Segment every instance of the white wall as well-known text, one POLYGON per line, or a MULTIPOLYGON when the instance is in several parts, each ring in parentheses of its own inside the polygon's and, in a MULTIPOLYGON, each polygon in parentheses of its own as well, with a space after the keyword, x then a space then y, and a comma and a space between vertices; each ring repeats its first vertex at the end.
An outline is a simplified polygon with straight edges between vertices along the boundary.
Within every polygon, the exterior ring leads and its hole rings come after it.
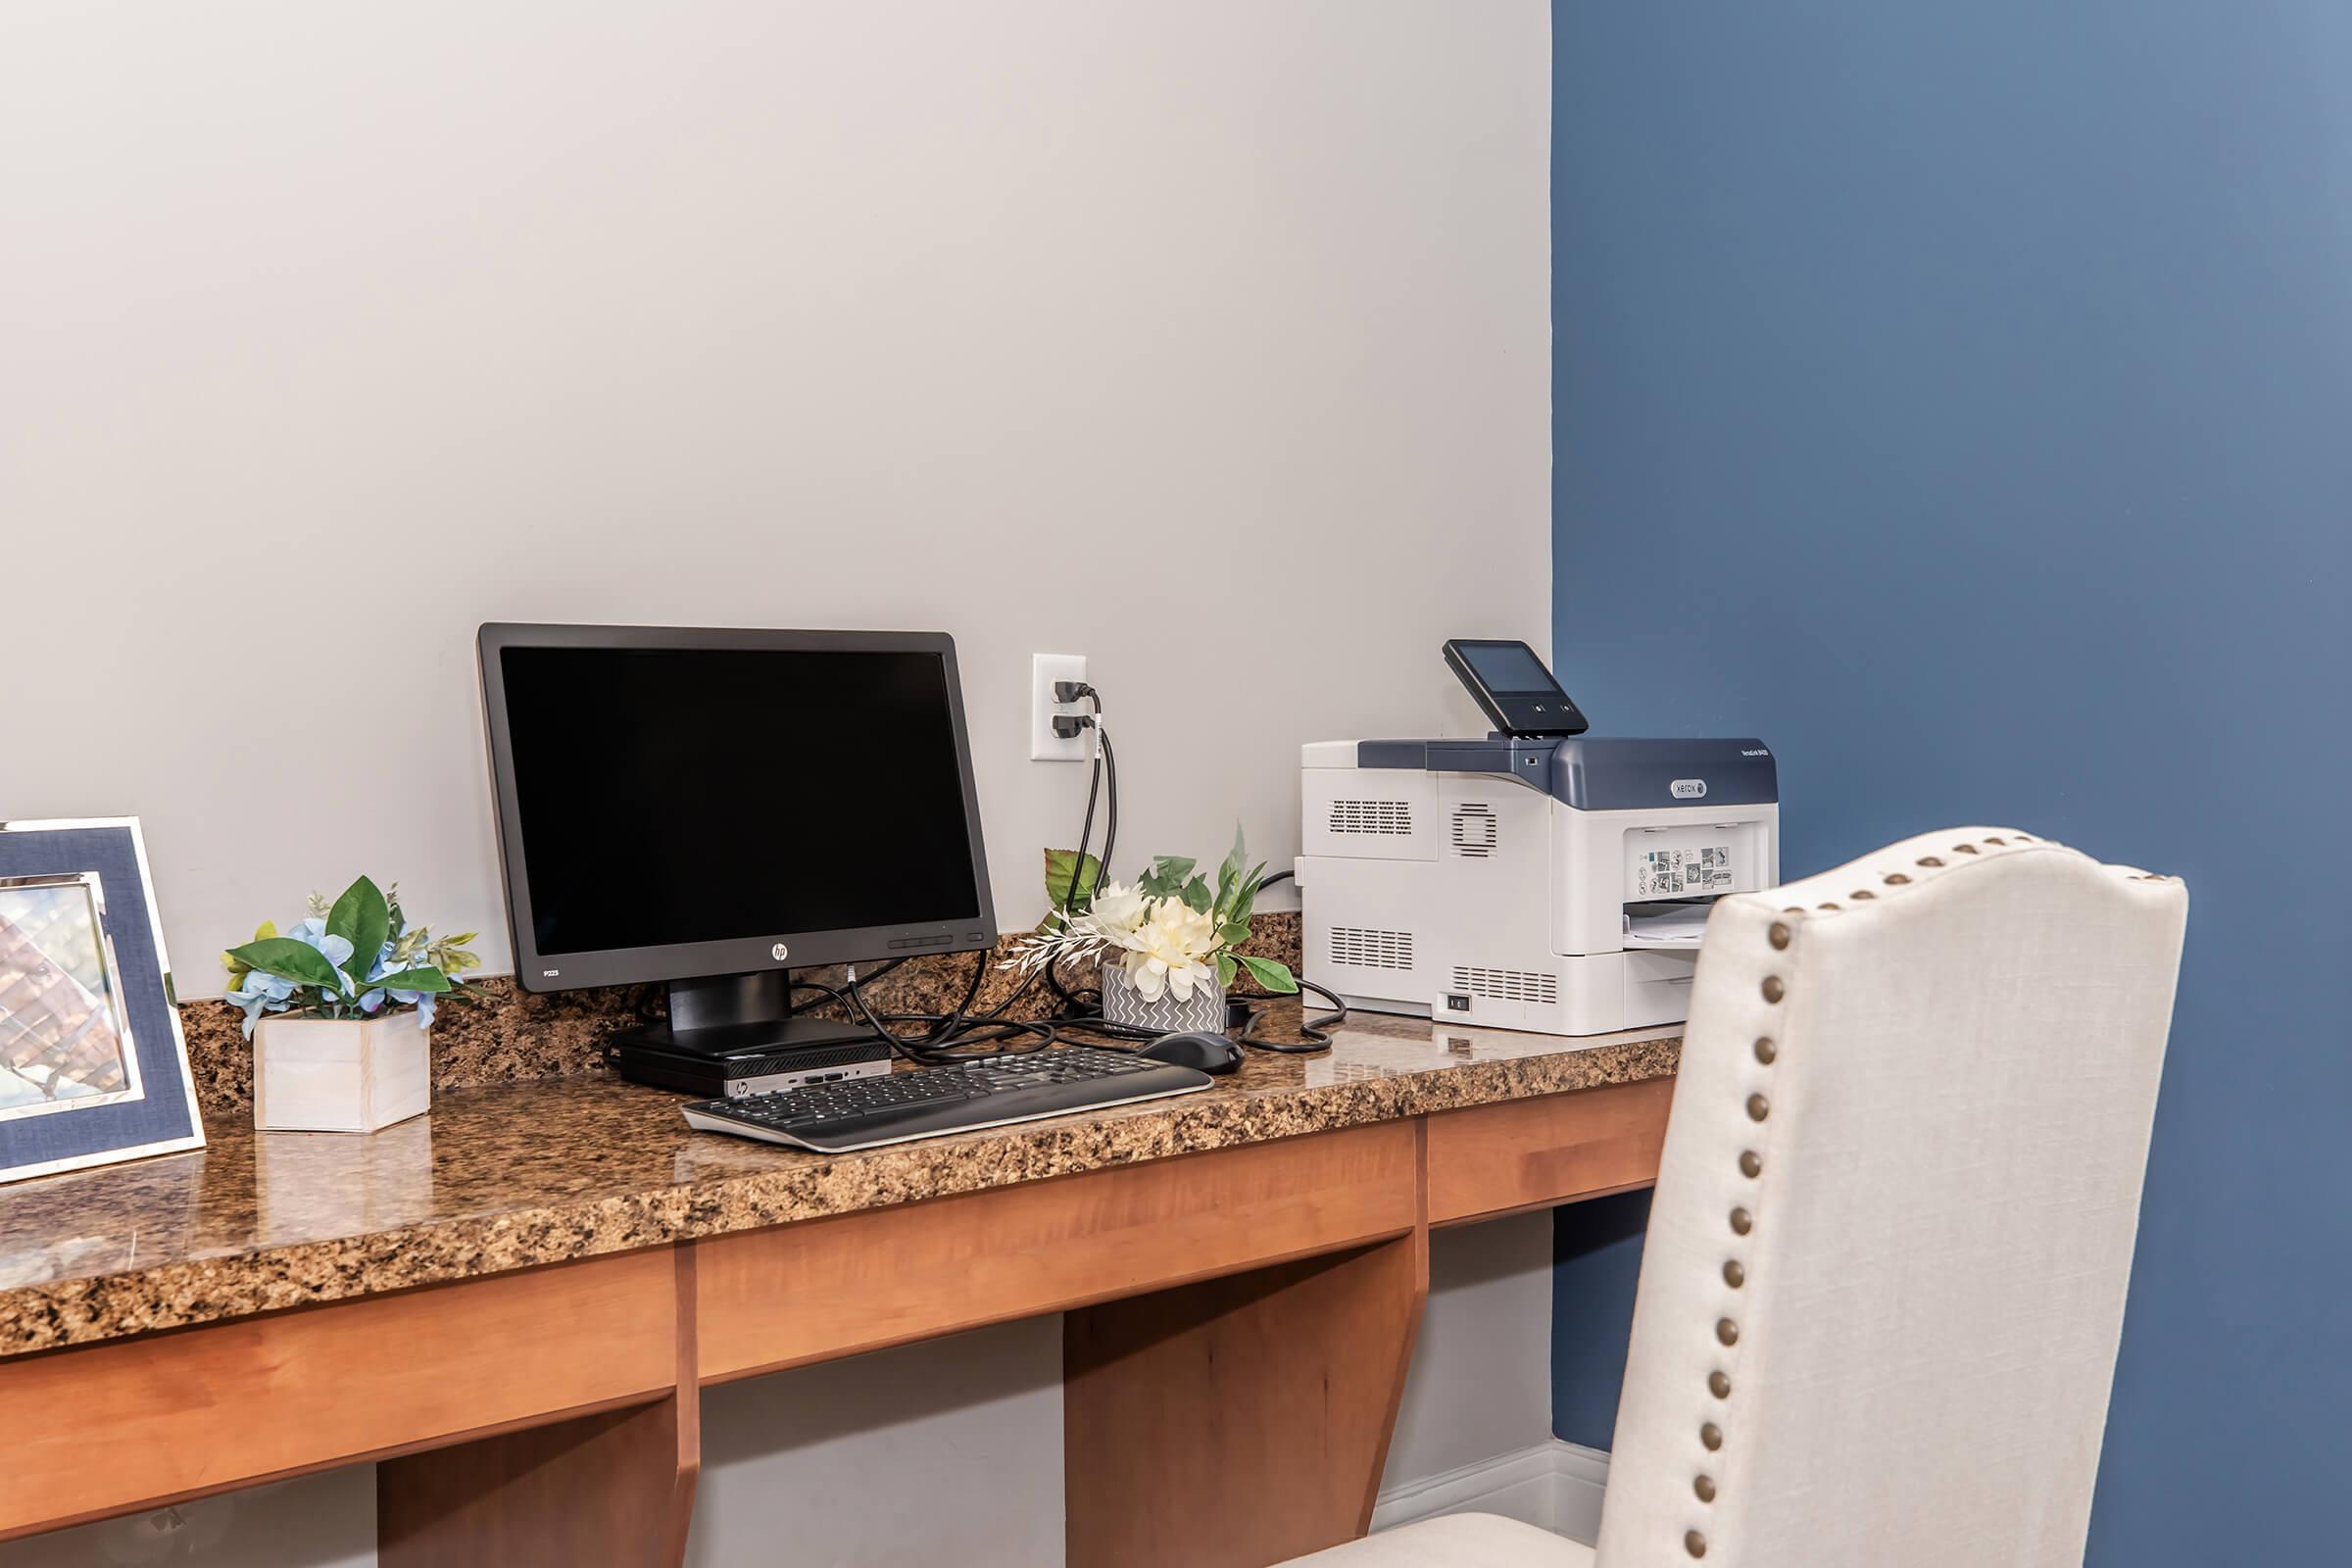
POLYGON ((1432 1233, 1432 1287, 1384 1477, 1383 1491, 1528 1447, 1550 1440, 1552 1216, 1544 1211, 1432 1233))
POLYGON ((30 716, 0 747, 0 817, 141 813, 186 996, 218 991, 211 953, 361 871, 399 881, 418 915, 483 930, 490 968, 507 966, 469 640, 485 618, 947 628, 959 638, 1001 915, 1034 915, 1036 850, 1073 837, 1084 770, 1026 760, 1028 655, 1085 652, 1121 738, 1127 846, 1213 856, 1237 815, 1277 859, 1296 849, 1296 743, 1306 738, 1477 727, 1436 659, 1446 634, 1547 635, 1548 579, 1547 12, 1541 0, 749 0, 692 5, 270 0, 178 7, 10 0, 0 24, 0 577, 8 603, 0 710, 30 716))
MULTIPOLYGON (((1025 759, 1028 655, 1082 651, 1112 707, 1131 850, 1215 854, 1237 816, 1277 860, 1296 849, 1296 743, 1312 737, 1479 728, 1435 657, 1446 634, 1545 636, 1549 620, 1547 10, 1542 0, 857 0, 680 5, 262 0, 179 8, 14 0, 0 10, 0 817, 141 813, 185 996, 218 990, 210 953, 362 870, 399 882, 422 917, 485 930, 491 968, 507 965, 470 656, 473 626, 487 618, 945 628, 959 638, 1001 915, 1034 914, 1036 849, 1073 835, 1084 770, 1025 759)), ((1058 1560, 1058 1338, 1051 1320, 715 1392, 697 1568, 760 1560, 767 1507, 824 1519, 823 1561, 928 1563, 976 1523, 951 1505, 909 1510, 901 1460, 928 1478, 1012 1475, 970 1563, 1058 1560)), ((1393 1464, 1452 1462, 1542 1402, 1548 1254, 1494 1270, 1475 1243, 1441 1240, 1439 1289, 1393 1464)), ((338 1568, 371 1561, 368 1478, 355 1470, 198 1505, 143 1540, 136 1520, 0 1549, 7 1568, 148 1561, 201 1540, 200 1559, 262 1568, 338 1568)))

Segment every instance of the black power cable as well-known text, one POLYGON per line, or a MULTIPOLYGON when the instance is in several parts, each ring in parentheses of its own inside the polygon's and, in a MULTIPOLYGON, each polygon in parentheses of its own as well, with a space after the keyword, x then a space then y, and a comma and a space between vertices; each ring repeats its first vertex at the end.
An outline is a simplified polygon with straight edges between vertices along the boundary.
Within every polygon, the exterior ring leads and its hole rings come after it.
MULTIPOLYGON (((862 986, 907 960, 895 958, 866 976, 854 975, 841 990, 817 987, 848 1006, 900 1054, 917 1062, 935 1063, 1043 1049, 1059 1041, 1063 1030, 1076 1030, 1108 1042, 1150 1043, 1161 1032, 1115 1024, 1102 1015, 1100 991, 1073 990, 1060 979, 1058 956, 1038 966, 1003 1000, 983 1012, 972 1012, 993 952, 981 952, 961 1003, 947 1013, 877 1013, 862 995, 862 986), (1055 997, 1054 1010, 1043 1019, 1012 1019, 1004 1014, 1032 991, 1041 978, 1055 997), (919 1036, 898 1036, 891 1024, 924 1025, 919 1036)), ((1109 879, 1118 833, 1119 809, 1115 747, 1102 718, 1101 697, 1090 684, 1064 682, 1055 687, 1057 701, 1090 703, 1092 713, 1055 719, 1057 733, 1072 735, 1091 728, 1097 735, 1096 757, 1071 877, 1058 911, 1064 921, 1075 917, 1099 806, 1105 823, 1095 891, 1109 879)), ((1348 1006, 1341 997, 1316 983, 1300 980, 1300 991, 1321 998, 1335 1010, 1299 1019, 1299 1042, 1268 1040, 1259 1035, 1260 1025, 1285 995, 1261 991, 1229 994, 1227 1001, 1246 1010, 1238 1040, 1243 1046, 1279 1054, 1313 1054, 1331 1049, 1331 1030, 1348 1017, 1348 1006)), ((1294 877, 1287 869, 1264 878, 1259 890, 1294 877)))
POLYGON ((1058 1029, 1052 1020, 1002 1019, 989 1024, 984 1032, 976 1032, 946 1041, 942 1030, 960 1026, 961 1010, 951 1014, 876 1013, 867 1003, 858 982, 844 988, 848 1001, 864 1023, 906 1058, 923 1064, 947 1064, 976 1056, 1004 1054, 1007 1040, 1035 1035, 1036 1043, 1023 1049, 1031 1051, 1044 1049, 1058 1040, 1058 1029), (898 1036, 889 1026, 894 1023, 928 1023, 932 1027, 919 1038, 898 1036), (994 1045, 992 1052, 958 1051, 952 1046, 994 1045))
MULTIPOLYGON (((1310 1054, 1330 1050, 1333 1042, 1330 1031, 1347 1021, 1349 1009, 1344 999, 1319 984, 1299 978, 1300 993, 1311 993, 1327 1002, 1335 1010, 1311 1019, 1302 1013, 1298 1026, 1301 1042, 1280 1042, 1264 1039, 1257 1034, 1258 1024, 1271 1010, 1270 1005, 1251 1006, 1237 1042, 1244 1046, 1280 1054, 1310 1054)), ((1282 999, 1271 993, 1249 993, 1231 999, 1245 1004, 1269 1004, 1282 999)))
MULTIPOLYGON (((1059 1037, 1052 1019, 1009 1019, 1004 1014, 1034 987, 1042 971, 1059 996, 1067 998, 1050 962, 1028 976, 996 1005, 977 1015, 972 1011, 994 954, 986 948, 978 952, 964 997, 950 1013, 875 1013, 863 995, 862 985, 906 961, 898 958, 865 977, 854 973, 842 993, 832 993, 901 1054, 918 1062, 933 1063, 1047 1048, 1059 1037), (887 1026, 895 1022, 925 1025, 919 1036, 901 1036, 887 1026), (1034 1042, 1014 1048, 1006 1042, 1035 1036, 1034 1042), (996 1048, 985 1052, 952 1049, 982 1045, 996 1048)), ((1060 912, 1065 921, 1075 915, 1099 804, 1106 804, 1105 840, 1097 865, 1107 867, 1115 843, 1117 819, 1115 762, 1107 731, 1102 724, 1101 695, 1086 683, 1056 683, 1057 701, 1090 703, 1093 712, 1075 719, 1056 719, 1057 732, 1066 721, 1075 731, 1093 727, 1098 741, 1078 846, 1060 912)))

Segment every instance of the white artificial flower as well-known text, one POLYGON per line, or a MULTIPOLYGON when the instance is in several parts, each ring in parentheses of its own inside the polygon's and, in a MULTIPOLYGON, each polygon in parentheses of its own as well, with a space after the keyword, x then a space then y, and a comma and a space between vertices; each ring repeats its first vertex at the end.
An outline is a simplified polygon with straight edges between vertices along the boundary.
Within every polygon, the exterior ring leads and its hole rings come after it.
POLYGON ((1087 922, 1107 938, 1133 932, 1145 920, 1147 901, 1139 891, 1113 881, 1098 891, 1087 912, 1087 922))
POLYGON ((1155 1001, 1166 991, 1181 1001, 1189 1001, 1196 987, 1210 984, 1214 973, 1203 960, 1217 950, 1217 929, 1210 915, 1190 909, 1179 898, 1165 898, 1150 902, 1145 919, 1117 942, 1125 950, 1121 960, 1136 990, 1146 1001, 1155 1001))

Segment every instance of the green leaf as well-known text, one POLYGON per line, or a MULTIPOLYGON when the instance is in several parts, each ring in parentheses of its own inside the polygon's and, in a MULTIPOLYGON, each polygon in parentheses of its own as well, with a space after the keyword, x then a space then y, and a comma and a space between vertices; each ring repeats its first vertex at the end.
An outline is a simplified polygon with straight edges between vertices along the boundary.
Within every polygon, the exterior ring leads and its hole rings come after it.
POLYGON ((1255 895, 1262 885, 1265 863, 1261 862, 1244 877, 1236 899, 1224 916, 1227 923, 1241 925, 1246 939, 1252 914, 1255 895))
POLYGON ((1296 994, 1298 990, 1298 984, 1289 967, 1280 961, 1251 956, 1236 955, 1237 959, 1266 991, 1284 995, 1296 994))
POLYGON ((419 967, 389 974, 369 983, 369 989, 411 991, 434 994, 445 993, 451 989, 451 980, 439 968, 419 967))
POLYGON ((1247 941, 1250 933, 1250 928, 1247 921, 1228 923, 1219 928, 1218 935, 1219 942, 1228 947, 1235 947, 1247 941))
POLYGON ((348 983, 345 976, 318 950, 295 938, 274 937, 260 940, 229 951, 228 956, 256 970, 340 994, 348 983))
POLYGON ((1205 879, 1198 874, 1183 886, 1180 895, 1185 905, 1195 912, 1204 914, 1210 911, 1213 901, 1213 895, 1205 879))
MULTIPOLYGON (((442 971, 454 980, 462 973, 478 967, 480 960, 477 953, 454 946, 456 939, 431 943, 424 955, 427 964, 442 971)), ((398 960, 405 966, 416 966, 412 956, 398 960)))
POLYGON ((1193 873, 1197 861, 1191 858, 1175 857, 1160 857, 1153 859, 1148 872, 1139 883, 1139 888, 1147 897, 1159 898, 1179 896, 1188 877, 1193 873))
POLYGON ((1236 958, 1229 954, 1219 954, 1217 960, 1217 970, 1220 987, 1231 988, 1237 972, 1236 958))
POLYGON ((1059 910, 1066 906, 1083 909, 1089 906, 1099 887, 1102 869, 1099 859, 1091 854, 1081 857, 1079 852, 1064 849, 1045 851, 1045 887, 1053 909, 1059 910), (1073 880, 1077 889, 1074 902, 1072 896, 1073 880))
POLYGON ((1237 822, 1235 840, 1227 857, 1220 866, 1217 879, 1217 895, 1214 907, 1222 922, 1235 898, 1240 891, 1247 851, 1242 829, 1237 822))
POLYGON ((364 976, 373 965, 392 930, 392 918, 385 896, 368 877, 362 875, 338 897, 327 915, 325 928, 328 935, 341 936, 352 944, 352 964, 355 977, 364 976))

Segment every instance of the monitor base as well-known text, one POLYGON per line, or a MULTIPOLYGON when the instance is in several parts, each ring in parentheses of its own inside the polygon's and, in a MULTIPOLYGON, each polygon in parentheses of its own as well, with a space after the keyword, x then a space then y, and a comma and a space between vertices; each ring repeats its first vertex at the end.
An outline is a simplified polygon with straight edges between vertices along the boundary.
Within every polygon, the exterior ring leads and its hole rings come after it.
POLYGON ((642 1030, 616 1037, 605 1047, 605 1060, 615 1073, 632 1082, 707 1099, 728 1099, 889 1072, 893 1056, 888 1045, 870 1035, 837 1044, 743 1051, 719 1055, 670 1047, 666 1030, 642 1030))
POLYGON ((864 1025, 835 1020, 797 1017, 680 1029, 665 1025, 647 1025, 612 1036, 612 1042, 715 1060, 750 1055, 783 1055, 855 1044, 871 1044, 887 1052, 888 1040, 864 1025))
POLYGON ((630 1031, 628 1043, 662 1051, 716 1058, 755 1054, 777 1054, 859 1043, 887 1044, 885 1038, 863 1023, 793 1015, 788 972, 778 969, 737 975, 676 980, 667 983, 668 1023, 630 1031))
POLYGON ((708 1098, 727 1098, 888 1071, 894 1051, 888 1038, 863 1024, 791 1014, 789 976, 777 970, 743 975, 672 981, 667 986, 669 1021, 622 1031, 606 1043, 605 1059, 613 1070, 632 1081, 708 1098))

